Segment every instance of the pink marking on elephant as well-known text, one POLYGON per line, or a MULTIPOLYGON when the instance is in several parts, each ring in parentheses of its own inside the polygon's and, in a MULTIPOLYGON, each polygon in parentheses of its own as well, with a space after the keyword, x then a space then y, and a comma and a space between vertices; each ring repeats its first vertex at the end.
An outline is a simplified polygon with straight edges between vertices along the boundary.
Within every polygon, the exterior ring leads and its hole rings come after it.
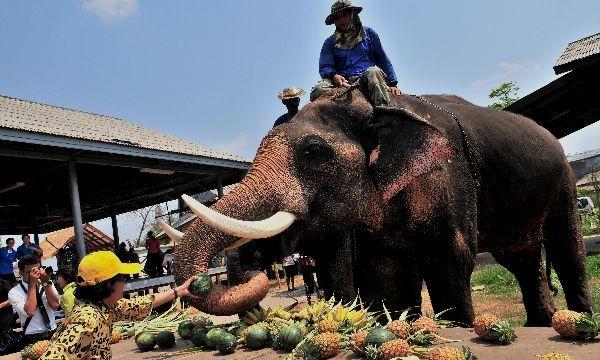
POLYGON ((435 168, 441 167, 440 160, 444 158, 448 158, 453 154, 453 149, 441 134, 430 132, 422 148, 408 163, 405 169, 401 170, 394 181, 385 186, 383 193, 383 201, 386 203, 403 189, 418 176, 432 171, 435 168))
POLYGON ((369 165, 370 165, 376 162, 379 156, 380 149, 380 145, 377 145, 377 146, 371 153, 369 157, 369 165))

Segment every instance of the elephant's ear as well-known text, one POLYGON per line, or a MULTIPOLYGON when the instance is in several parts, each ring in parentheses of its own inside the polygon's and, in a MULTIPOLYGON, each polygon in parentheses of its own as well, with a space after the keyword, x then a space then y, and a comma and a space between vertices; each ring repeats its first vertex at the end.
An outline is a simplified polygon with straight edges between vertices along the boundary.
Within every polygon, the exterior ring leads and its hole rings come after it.
POLYGON ((379 115, 376 122, 372 124, 374 146, 369 157, 369 166, 381 191, 384 202, 388 201, 401 191, 417 177, 441 168, 444 164, 449 162, 456 150, 449 142, 443 132, 422 116, 403 108, 389 110, 385 115, 379 115))

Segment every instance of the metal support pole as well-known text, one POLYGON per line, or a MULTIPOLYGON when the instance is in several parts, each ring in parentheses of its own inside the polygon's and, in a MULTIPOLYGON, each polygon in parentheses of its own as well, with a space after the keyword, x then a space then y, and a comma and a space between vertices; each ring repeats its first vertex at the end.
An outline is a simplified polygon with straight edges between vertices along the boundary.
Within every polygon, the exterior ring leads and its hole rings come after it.
POLYGON ((218 197, 219 199, 223 198, 223 186, 222 175, 220 172, 217 176, 217 185, 218 197))
POLYGON ((119 249, 120 240, 119 239, 118 228, 117 217, 115 212, 111 210, 111 220, 113 233, 114 247, 115 251, 119 249))
POLYGON ((84 242, 83 231, 82 216, 81 211, 79 193, 77 176, 76 169, 74 161, 69 161, 69 184, 71 196, 71 201, 72 213, 75 236, 75 243, 78 255, 81 260, 86 255, 85 240, 84 242))
POLYGON ((39 245, 39 231, 36 225, 34 232, 34 243, 38 245, 39 245))

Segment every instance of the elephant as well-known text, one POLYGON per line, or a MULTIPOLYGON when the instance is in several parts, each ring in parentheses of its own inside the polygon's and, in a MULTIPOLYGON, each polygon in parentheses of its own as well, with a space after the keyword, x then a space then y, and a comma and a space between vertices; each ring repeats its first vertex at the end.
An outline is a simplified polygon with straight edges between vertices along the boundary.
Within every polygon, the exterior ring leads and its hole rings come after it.
MULTIPOLYGON (((245 263, 244 254, 260 248, 288 254, 297 250, 316 258, 320 282, 327 294, 349 301, 359 293, 364 302, 399 310, 420 305, 423 281, 426 285, 435 313, 449 309, 448 318, 468 327, 474 319, 470 282, 477 252, 488 252, 515 276, 520 286, 527 315, 526 326, 549 326, 555 309, 540 252, 543 245, 562 285, 569 309, 590 312, 591 306, 584 263, 585 252, 576 201, 575 180, 560 144, 554 136, 530 119, 509 112, 477 106, 455 95, 392 96, 392 110, 376 117, 373 108, 359 89, 337 89, 306 105, 290 121, 271 130, 261 142, 250 170, 234 190, 208 209, 185 195, 184 200, 199 217, 184 234, 176 234, 178 241, 174 256, 176 282, 180 283, 193 274, 206 271, 213 256, 224 249, 238 252, 235 261, 245 263)), ((240 313, 256 305, 267 293, 269 284, 264 273, 245 268, 243 264, 236 271, 242 275, 238 285, 227 287, 215 286, 209 295, 193 301, 194 306, 207 313, 225 315, 240 313)))

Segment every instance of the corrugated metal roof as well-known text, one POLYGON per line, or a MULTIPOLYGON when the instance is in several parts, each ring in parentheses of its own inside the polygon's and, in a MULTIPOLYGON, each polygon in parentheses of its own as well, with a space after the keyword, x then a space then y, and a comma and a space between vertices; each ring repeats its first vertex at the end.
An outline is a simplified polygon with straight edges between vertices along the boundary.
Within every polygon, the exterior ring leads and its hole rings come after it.
POLYGON ((215 151, 184 140, 163 134, 128 122, 122 119, 49 105, 9 97, 0 95, 0 128, 4 128, 77 139, 87 140, 139 148, 228 160, 246 162, 252 161, 243 157, 215 151))
POLYGON ((583 152, 571 154, 566 155, 568 162, 573 162, 582 160, 598 156, 600 155, 600 149, 594 149, 596 150, 591 150, 583 152))
POLYGON ((554 65, 555 71, 557 67, 558 68, 573 62, 582 60, 598 54, 600 54, 600 33, 581 39, 570 43, 569 43, 565 51, 561 55, 554 65))

